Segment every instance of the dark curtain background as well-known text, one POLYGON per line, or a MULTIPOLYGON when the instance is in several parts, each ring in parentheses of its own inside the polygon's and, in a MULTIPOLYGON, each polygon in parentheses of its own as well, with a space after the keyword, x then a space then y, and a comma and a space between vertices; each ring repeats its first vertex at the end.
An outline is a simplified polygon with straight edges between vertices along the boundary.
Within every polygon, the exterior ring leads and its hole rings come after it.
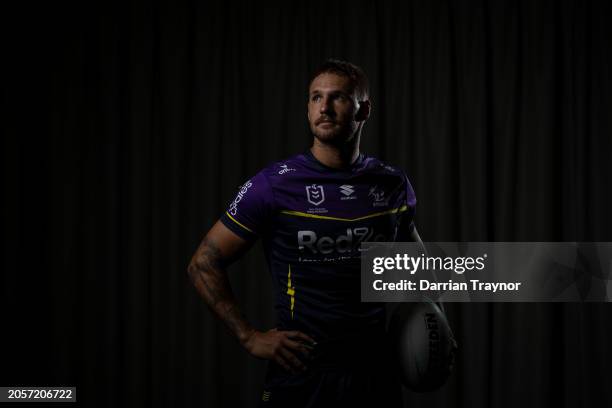
MULTIPOLYGON (((265 363, 248 356, 208 311, 187 279, 186 267, 203 234, 214 224, 240 184, 268 163, 304 150, 310 143, 306 123, 306 89, 309 72, 327 57, 345 58, 362 66, 370 76, 374 111, 364 133, 362 150, 407 169, 419 200, 416 223, 425 241, 611 241, 612 84, 610 8, 593 1, 526 1, 286 2, 282 6, 226 1, 214 3, 186 1, 27 4, 2 14, 3 77, 3 219, 1 328, 3 343, 0 385, 76 385, 81 406, 252 407, 260 397, 265 363)), ((405 393, 406 407, 586 407, 611 405, 612 313, 611 304, 447 304, 448 314, 461 348, 455 372, 446 386, 433 394, 405 393)), ((261 329, 274 325, 270 284, 261 249, 257 247, 231 268, 231 279, 246 316, 261 329)))

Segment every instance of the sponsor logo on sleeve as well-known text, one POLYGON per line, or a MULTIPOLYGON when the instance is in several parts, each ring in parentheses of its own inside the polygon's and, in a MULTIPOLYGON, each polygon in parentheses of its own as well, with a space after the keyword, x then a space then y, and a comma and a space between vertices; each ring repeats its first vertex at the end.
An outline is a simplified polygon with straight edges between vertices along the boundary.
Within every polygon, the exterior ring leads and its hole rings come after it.
POLYGON ((248 190, 252 185, 251 179, 250 181, 249 179, 246 183, 241 186, 237 195, 233 202, 230 205, 229 210, 228 210, 230 214, 234 216, 237 214, 238 206, 239 203, 243 198, 248 190))

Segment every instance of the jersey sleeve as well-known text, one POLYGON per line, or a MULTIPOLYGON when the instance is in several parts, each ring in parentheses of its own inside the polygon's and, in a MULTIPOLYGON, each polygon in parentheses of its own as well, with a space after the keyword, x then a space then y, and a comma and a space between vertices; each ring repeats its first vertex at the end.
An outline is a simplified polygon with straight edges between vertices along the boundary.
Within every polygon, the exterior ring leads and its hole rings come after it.
POLYGON ((262 171, 252 178, 246 181, 239 189, 235 197, 219 220, 225 225, 225 226, 245 240, 253 240, 262 234, 274 211, 274 203, 272 190, 266 176, 262 171))
POLYGON ((399 218, 399 224, 397 229, 396 240, 398 242, 409 242, 412 240, 411 235, 415 227, 414 221, 414 217, 416 213, 416 197, 414 191, 406 174, 404 172, 405 193, 404 204, 406 208, 401 214, 399 218))

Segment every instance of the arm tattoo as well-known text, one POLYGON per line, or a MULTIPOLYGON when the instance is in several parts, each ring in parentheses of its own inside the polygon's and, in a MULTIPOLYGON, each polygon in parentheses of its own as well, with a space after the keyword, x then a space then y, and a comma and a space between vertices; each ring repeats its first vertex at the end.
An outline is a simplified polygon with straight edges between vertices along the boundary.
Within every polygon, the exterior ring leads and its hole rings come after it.
POLYGON ((220 250, 213 240, 205 238, 198 249, 188 269, 190 278, 200 295, 208 306, 224 323, 237 338, 242 343, 252 328, 241 313, 239 309, 228 279, 220 250))

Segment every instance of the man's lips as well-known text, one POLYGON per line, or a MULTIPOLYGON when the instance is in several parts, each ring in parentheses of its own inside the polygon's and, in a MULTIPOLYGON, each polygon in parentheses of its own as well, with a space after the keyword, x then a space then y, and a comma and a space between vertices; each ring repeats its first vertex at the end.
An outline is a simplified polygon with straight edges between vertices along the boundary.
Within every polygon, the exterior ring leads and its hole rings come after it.
POLYGON ((319 121, 318 121, 317 125, 326 124, 332 124, 336 123, 330 120, 321 120, 319 121))

